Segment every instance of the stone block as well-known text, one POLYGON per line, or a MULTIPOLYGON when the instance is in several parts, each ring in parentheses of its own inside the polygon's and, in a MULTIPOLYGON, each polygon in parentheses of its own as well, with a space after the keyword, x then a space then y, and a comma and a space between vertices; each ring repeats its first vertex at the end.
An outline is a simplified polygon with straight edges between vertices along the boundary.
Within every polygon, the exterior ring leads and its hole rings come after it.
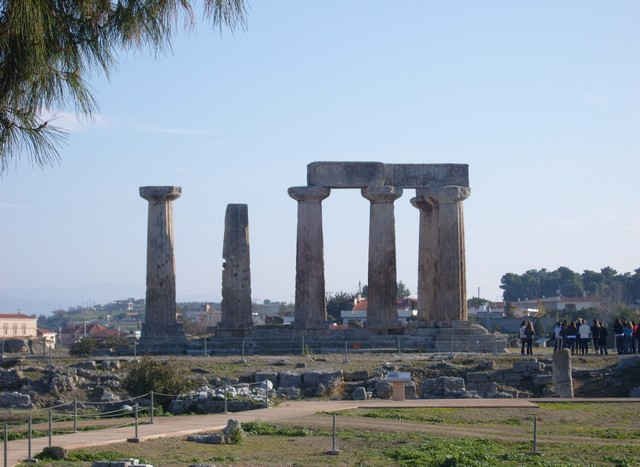
POLYGON ((525 375, 530 375, 544 370, 544 364, 536 359, 526 359, 515 361, 513 367, 513 371, 522 373, 525 375))
POLYGON ((624 370, 630 368, 636 367, 640 367, 640 355, 620 355, 618 358, 618 362, 616 368, 618 370, 624 370))
POLYGON ((352 399, 355 400, 367 400, 367 393, 366 388, 360 386, 356 388, 355 389, 352 394, 352 399))
POLYGON ((29 394, 24 394, 17 392, 0 392, 0 408, 15 409, 28 409, 32 408, 32 403, 31 398, 29 394))
POLYGON ((266 372, 256 372, 255 375, 254 379, 256 383, 259 383, 266 380, 270 381, 274 384, 277 384, 278 380, 278 373, 276 372, 268 372, 264 371, 266 372))
POLYGON ((314 162, 307 165, 307 183, 311 186, 320 186, 334 188, 360 188, 371 185, 383 185, 385 173, 384 168, 384 164, 379 162, 314 162))
POLYGON ((299 373, 289 372, 279 372, 278 375, 278 387, 282 388, 287 387, 300 387, 302 382, 301 376, 299 373))
POLYGON ((534 376, 532 380, 532 384, 535 386, 542 386, 552 384, 553 380, 553 376, 550 374, 539 374, 534 376))
POLYGON ((388 399, 391 397, 393 390, 392 385, 389 381, 380 380, 375 383, 374 393, 377 398, 384 399, 388 399))
POLYGON ((407 188, 433 188, 448 185, 453 185, 469 187, 468 164, 385 164, 384 168, 386 184, 407 188))
POLYGON ((301 396, 301 391, 299 387, 282 387, 277 390, 277 395, 282 398, 291 399, 299 399, 301 396))
POLYGON ((441 376, 436 378, 428 378, 423 380, 422 391, 422 398, 453 398, 464 397, 466 390, 464 378, 458 377, 441 376))
POLYGON ((416 384, 413 380, 409 382, 405 383, 405 398, 408 399, 416 399, 417 397, 417 391, 416 384))
POLYGON ((569 349, 562 349, 562 350, 554 352, 552 365, 553 369, 553 389, 555 394, 560 397, 573 398, 574 394, 573 387, 572 372, 571 355, 569 349))
POLYGON ((357 370, 355 371, 349 372, 345 372, 344 375, 344 380, 348 382, 363 381, 367 380, 369 377, 368 371, 366 370, 357 370))
POLYGON ((640 386, 638 386, 633 388, 632 388, 629 393, 629 397, 634 398, 640 398, 640 386))

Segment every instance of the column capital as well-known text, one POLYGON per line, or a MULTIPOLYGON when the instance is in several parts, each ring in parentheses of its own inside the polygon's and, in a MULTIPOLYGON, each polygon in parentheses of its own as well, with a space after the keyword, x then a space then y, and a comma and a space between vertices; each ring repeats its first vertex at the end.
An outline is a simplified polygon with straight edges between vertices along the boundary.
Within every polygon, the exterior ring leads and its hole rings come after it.
POLYGON ((362 196, 373 203, 393 203, 397 199, 402 196, 403 190, 399 187, 387 185, 373 185, 371 186, 363 187, 361 190, 362 196))
POLYGON ((299 186, 297 187, 292 187, 288 189, 288 193, 290 197, 300 202, 319 202, 329 196, 330 192, 330 188, 321 186, 299 186))
POLYGON ((411 205, 416 208, 423 211, 430 211, 436 206, 436 202, 433 198, 426 196, 420 196, 420 195, 410 199, 411 205))
POLYGON ((177 186, 145 186, 139 188, 139 192, 140 196, 150 202, 154 202, 169 201, 177 199, 181 196, 181 187, 177 186))
POLYGON ((433 190, 416 190, 416 199, 421 199, 429 203, 450 204, 459 202, 468 198, 471 192, 469 187, 466 187, 454 185, 446 185, 433 190))

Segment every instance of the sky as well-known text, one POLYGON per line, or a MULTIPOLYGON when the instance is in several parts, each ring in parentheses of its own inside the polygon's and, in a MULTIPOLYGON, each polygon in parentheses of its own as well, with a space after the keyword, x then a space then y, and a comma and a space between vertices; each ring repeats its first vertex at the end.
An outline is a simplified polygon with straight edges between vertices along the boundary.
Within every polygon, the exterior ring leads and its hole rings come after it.
MULTIPOLYGON (((176 34, 172 50, 155 55, 152 51, 124 52, 109 79, 96 73, 89 82, 101 108, 93 120, 80 119, 67 108, 49 110, 70 133, 59 164, 41 169, 24 159, 0 178, 0 312, 45 313, 56 308, 101 303, 121 298, 145 296, 147 202, 138 196, 139 185, 179 185, 183 194, 173 205, 178 300, 219 300, 221 295, 222 247, 225 205, 247 202, 249 211, 253 299, 293 301, 295 280, 296 202, 287 196, 287 187, 306 184, 306 164, 315 161, 377 161, 389 163, 465 163, 470 165, 471 196, 464 202, 466 235, 468 295, 499 299, 501 275, 536 268, 599 269, 607 265, 624 272, 640 267, 640 217, 639 213, 640 135, 640 3, 633 1, 508 2, 348 1, 300 2, 296 0, 249 3, 246 30, 221 33, 200 19, 196 28, 176 34)), ((367 279, 368 203, 357 190, 334 190, 323 203, 327 292, 353 291, 367 279)), ((417 279, 418 211, 410 205, 411 189, 395 202, 398 276, 415 294, 417 279)))

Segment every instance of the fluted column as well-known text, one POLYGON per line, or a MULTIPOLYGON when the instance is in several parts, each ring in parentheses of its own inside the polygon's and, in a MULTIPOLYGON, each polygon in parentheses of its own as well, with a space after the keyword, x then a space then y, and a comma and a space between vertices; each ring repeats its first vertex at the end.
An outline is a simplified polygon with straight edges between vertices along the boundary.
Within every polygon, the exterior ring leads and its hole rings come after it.
POLYGON ((417 292, 418 304, 418 321, 429 321, 436 320, 437 295, 438 285, 439 256, 438 209, 437 200, 418 192, 416 197, 411 199, 411 204, 420 211, 419 230, 418 271, 418 288, 417 292))
POLYGON ((242 331, 248 331, 253 325, 252 320, 251 285, 250 256, 250 250, 248 216, 248 206, 244 204, 228 204, 226 210, 223 249, 222 298, 221 307, 222 315, 219 329, 242 331))
POLYGON ((458 186, 444 186, 438 193, 439 212, 438 217, 440 257, 439 267, 441 280, 441 307, 449 320, 468 320, 466 294, 466 268, 463 206, 462 201, 470 195, 470 188, 458 186))
POLYGON ((288 193, 292 198, 298 201, 298 212, 296 266, 295 323, 296 329, 306 329, 321 328, 325 326, 326 314, 323 246, 322 207, 321 202, 331 193, 329 188, 317 186, 289 188, 288 193))
POLYGON ((148 201, 147 268, 146 283, 145 320, 142 331, 143 337, 172 337, 181 335, 182 331, 176 320, 176 296, 174 246, 173 221, 173 208, 172 201, 181 196, 181 188, 176 186, 146 186, 139 189, 140 196, 148 201))
POLYGON ((367 326, 373 329, 386 329, 397 326, 397 286, 394 203, 402 194, 402 189, 394 186, 371 186, 362 189, 362 195, 370 201, 369 252, 367 326))

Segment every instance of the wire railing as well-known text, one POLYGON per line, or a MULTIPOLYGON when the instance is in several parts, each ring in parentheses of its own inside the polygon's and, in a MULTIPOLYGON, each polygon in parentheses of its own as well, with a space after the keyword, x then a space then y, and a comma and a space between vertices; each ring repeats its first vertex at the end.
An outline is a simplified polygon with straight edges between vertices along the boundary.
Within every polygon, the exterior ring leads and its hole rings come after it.
MULTIPOLYGON (((8 466, 8 441, 25 439, 27 443, 27 461, 33 461, 32 450, 32 439, 37 438, 48 437, 47 447, 53 446, 53 437, 85 431, 133 427, 134 436, 127 441, 138 442, 139 425, 155 423, 153 418, 165 412, 160 407, 167 406, 174 401, 197 400, 199 391, 177 394, 151 391, 143 394, 116 401, 86 401, 74 400, 18 413, 10 413, 11 419, 3 419, 0 437, 3 442, 3 466, 8 466)), ((269 408, 269 384, 264 382, 249 383, 245 386, 250 392, 253 387, 254 394, 263 398, 262 407, 269 408)), ((218 395, 221 391, 223 398, 223 412, 228 414, 230 396, 242 397, 248 394, 229 385, 217 390, 218 395)))

